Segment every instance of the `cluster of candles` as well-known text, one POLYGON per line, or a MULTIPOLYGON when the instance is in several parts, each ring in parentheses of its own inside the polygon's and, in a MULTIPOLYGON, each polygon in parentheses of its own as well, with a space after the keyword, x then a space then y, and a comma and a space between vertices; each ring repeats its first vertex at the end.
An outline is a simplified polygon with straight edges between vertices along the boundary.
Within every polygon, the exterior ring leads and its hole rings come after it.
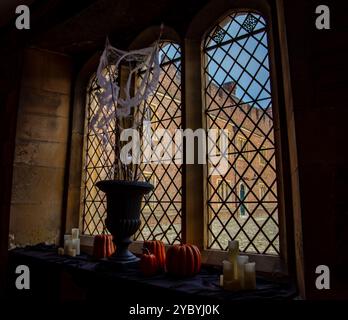
POLYGON ((223 261, 223 275, 220 276, 220 284, 224 289, 233 291, 244 290, 249 290, 256 289, 256 283, 255 262, 249 262, 249 257, 247 256, 238 255, 239 251, 239 245, 238 241, 229 241, 228 248, 228 259, 223 261))
POLYGON ((75 256, 80 254, 80 246, 79 229, 77 228, 73 228, 70 236, 69 234, 64 235, 64 248, 58 248, 58 254, 61 255, 66 255, 74 257, 75 256))

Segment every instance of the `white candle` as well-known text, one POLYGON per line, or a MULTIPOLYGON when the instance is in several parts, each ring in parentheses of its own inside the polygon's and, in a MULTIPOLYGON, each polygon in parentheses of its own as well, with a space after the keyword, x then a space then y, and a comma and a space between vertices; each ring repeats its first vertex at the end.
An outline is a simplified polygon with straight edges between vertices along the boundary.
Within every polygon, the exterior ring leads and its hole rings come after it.
POLYGON ((58 255, 61 255, 59 256, 64 255, 64 248, 60 247, 58 249, 58 255))
POLYGON ((246 263, 244 266, 244 288, 247 290, 251 290, 256 289, 256 279, 255 266, 255 262, 250 262, 252 263, 246 263))
POLYGON ((76 255, 76 249, 72 248, 68 250, 68 255, 72 257, 75 257, 76 255))
POLYGON ((237 256, 237 277, 236 277, 240 282, 241 288, 244 289, 244 265, 249 262, 249 257, 247 256, 237 256))
POLYGON ((76 251, 76 255, 80 255, 80 239, 72 239, 72 249, 73 247, 76 251))
POLYGON ((64 237, 64 243, 65 241, 66 240, 71 240, 72 239, 72 235, 68 234, 65 234, 64 237))
POLYGON ((69 255, 69 249, 70 251, 73 247, 73 244, 71 239, 68 239, 64 241, 64 253, 67 255, 69 255))
POLYGON ((239 242, 235 240, 236 241, 229 241, 228 244, 228 260, 233 264, 234 272, 234 278, 237 279, 237 273, 236 275, 237 269, 237 258, 239 251, 239 242))
POLYGON ((225 260, 222 262, 223 266, 223 276, 224 282, 233 280, 234 278, 234 264, 229 261, 225 260))
POLYGON ((222 288, 223 286, 224 282, 223 279, 224 281, 224 276, 222 275, 221 274, 219 280, 219 284, 222 288))
POLYGON ((79 239, 79 229, 77 228, 72 228, 72 239, 79 239))

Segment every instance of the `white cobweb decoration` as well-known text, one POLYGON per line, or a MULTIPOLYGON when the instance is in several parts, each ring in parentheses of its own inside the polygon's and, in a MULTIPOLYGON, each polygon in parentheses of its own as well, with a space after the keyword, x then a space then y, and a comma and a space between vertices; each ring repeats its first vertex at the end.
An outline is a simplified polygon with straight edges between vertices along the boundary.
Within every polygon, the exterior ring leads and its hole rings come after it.
MULTIPOLYGON (((154 93, 158 85, 160 73, 159 52, 159 48, 158 41, 151 47, 130 51, 129 52, 118 49, 110 45, 107 39, 105 48, 101 56, 96 76, 97 82, 100 87, 99 93, 97 95, 99 104, 96 112, 91 119, 90 124, 91 129, 97 134, 103 133, 102 141, 106 142, 107 138, 107 132, 111 122, 116 117, 120 119, 126 118, 132 116, 132 108, 139 108, 142 102, 146 101, 150 95, 154 93), (124 88, 120 88, 118 83, 119 71, 121 64, 129 65, 129 74, 124 88), (132 87, 132 81, 139 72, 143 74, 141 80, 136 88, 132 87), (124 95, 119 94, 121 90, 124 90, 124 95)), ((134 121, 132 127, 136 127, 140 124, 134 121)))
MULTIPOLYGON (((159 40, 151 47, 127 52, 118 49, 111 46, 107 39, 104 51, 101 56, 96 76, 99 87, 97 95, 98 105, 94 114, 90 120, 89 127, 101 141, 100 148, 102 148, 101 154, 110 169, 109 176, 115 179, 128 180, 137 180, 140 176, 140 172, 137 164, 122 161, 121 150, 125 143, 120 137, 122 129, 130 128, 137 129, 140 136, 147 122, 146 102, 150 95, 156 91, 159 81, 160 73, 161 69, 159 59, 159 40), (126 79, 122 79, 122 86, 120 87, 119 71, 122 66, 126 66, 126 79), (138 86, 132 86, 136 82, 138 86), (110 157, 110 151, 114 156, 110 157), (137 77, 140 73, 142 77, 137 77)), ((133 154, 129 153, 127 159, 133 156, 137 157, 133 154)))

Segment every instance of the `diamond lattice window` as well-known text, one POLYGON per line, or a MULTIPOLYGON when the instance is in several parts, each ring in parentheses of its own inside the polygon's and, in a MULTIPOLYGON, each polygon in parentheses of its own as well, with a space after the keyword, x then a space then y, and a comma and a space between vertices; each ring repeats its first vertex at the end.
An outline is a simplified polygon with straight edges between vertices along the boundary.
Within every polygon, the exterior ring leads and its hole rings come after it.
MULTIPOLYGON (((135 236, 136 240, 152 239, 156 238, 170 244, 180 241, 181 237, 182 195, 182 165, 172 161, 163 161, 166 157, 170 160, 172 150, 166 148, 162 153, 156 150, 156 143, 162 141, 161 132, 168 130, 167 134, 174 133, 176 129, 181 128, 181 55, 179 46, 170 42, 163 42, 160 48, 161 71, 159 84, 155 92, 141 109, 146 111, 146 120, 150 120, 150 128, 152 139, 151 148, 153 149, 148 163, 140 164, 141 180, 148 181, 154 185, 154 191, 144 197, 141 212, 142 224, 139 231, 135 236)), ((89 85, 87 94, 85 149, 85 158, 83 180, 83 203, 82 207, 83 227, 83 233, 93 235, 102 233, 105 229, 104 220, 106 216, 106 199, 104 193, 99 191, 95 186, 96 182, 103 179, 112 179, 112 165, 114 161, 114 150, 111 144, 105 147, 97 136, 89 128, 89 121, 97 110, 98 103, 97 94, 99 89, 94 76, 89 85)), ((110 137, 113 137, 114 124, 110 123, 110 137)))
MULTIPOLYGON (((241 250, 248 253, 279 254, 279 234, 278 211, 277 178, 271 87, 267 30, 266 22, 259 14, 248 12, 238 12, 228 16, 212 30, 204 41, 205 107, 207 129, 228 129, 228 170, 218 175, 208 175, 207 182, 208 230, 208 248, 227 250, 228 240, 235 239, 239 240, 241 250), (228 190, 229 195, 222 194, 221 188, 228 190)), ((217 164, 209 163, 208 169, 217 169, 217 164)))
POLYGON ((145 197, 143 203, 141 213, 142 224, 139 231, 134 238, 137 240, 147 240, 156 238, 170 244, 181 241, 182 193, 182 165, 171 160, 173 155, 174 145, 173 137, 175 130, 181 128, 181 56, 180 47, 176 44, 169 42, 162 42, 160 49, 160 53, 161 71, 159 84, 155 92, 146 102, 145 111, 151 123, 152 147, 151 158, 147 158, 149 163, 141 165, 142 180, 148 181, 154 185, 154 191, 145 197), (162 151, 155 147, 161 148, 164 139, 173 140, 162 151))
MULTIPOLYGON (((109 142, 107 145, 103 144, 100 138, 93 131, 90 127, 90 121, 95 113, 98 111, 98 100, 97 96, 99 89, 96 77, 93 75, 87 90, 87 103, 86 114, 84 152, 84 169, 82 177, 83 195, 82 216, 83 234, 94 235, 102 233, 105 229, 104 221, 106 216, 106 198, 104 193, 100 191, 95 185, 96 181, 107 179, 112 179, 112 171, 114 160, 114 152, 113 147, 109 142)), ((113 136, 114 123, 110 122, 109 135, 113 136)))

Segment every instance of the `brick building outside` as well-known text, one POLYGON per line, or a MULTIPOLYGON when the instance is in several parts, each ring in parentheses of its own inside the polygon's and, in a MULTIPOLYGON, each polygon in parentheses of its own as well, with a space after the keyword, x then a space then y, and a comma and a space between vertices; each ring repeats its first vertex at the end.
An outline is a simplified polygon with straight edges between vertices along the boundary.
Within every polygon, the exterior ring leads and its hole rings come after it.
MULTIPOLYGON (((244 232, 239 232, 238 237, 241 243, 241 247, 246 246, 249 241, 245 233, 251 238, 255 235, 261 225, 266 222, 265 233, 272 240, 278 233, 276 169, 272 112, 270 106, 265 113, 262 108, 243 102, 236 97, 236 84, 232 82, 225 83, 219 86, 211 82, 206 91, 205 100, 206 129, 227 129, 229 142, 228 153, 228 171, 221 176, 217 175, 208 176, 206 181, 208 188, 207 200, 210 229, 208 242, 213 241, 212 234, 219 234, 224 224, 232 237, 238 233, 241 224, 245 223, 244 232), (272 213, 275 221, 267 221, 268 213, 272 213), (255 218, 246 220, 250 213, 255 218), (218 219, 214 218, 217 213, 218 219)), ((154 230, 153 235, 167 231, 168 239, 174 239, 181 228, 182 200, 182 194, 181 187, 182 183, 181 166, 170 161, 168 164, 151 164, 141 165, 146 180, 150 181, 155 187, 154 192, 146 197, 146 203, 143 208, 143 222, 147 224, 141 231, 145 237, 150 234, 150 229, 154 230)), ((168 129, 173 138, 176 129, 181 129, 183 125, 181 117, 181 106, 180 73, 178 66, 174 64, 168 64, 161 69, 160 84, 154 95, 148 100, 151 110, 151 125, 153 133, 158 128, 168 129)), ((230 236, 223 231, 219 237, 219 242, 225 247, 230 236)), ((261 232, 257 237, 256 241, 262 247, 268 243, 261 232)), ((175 150, 175 140, 167 149, 173 151, 167 155, 168 161, 175 150)), ((154 146, 160 140, 155 137, 154 146)), ((216 242, 212 247, 219 248, 216 242)), ((214 165, 208 163, 207 169, 214 165)), ((274 245, 279 245, 276 240, 274 245)))

